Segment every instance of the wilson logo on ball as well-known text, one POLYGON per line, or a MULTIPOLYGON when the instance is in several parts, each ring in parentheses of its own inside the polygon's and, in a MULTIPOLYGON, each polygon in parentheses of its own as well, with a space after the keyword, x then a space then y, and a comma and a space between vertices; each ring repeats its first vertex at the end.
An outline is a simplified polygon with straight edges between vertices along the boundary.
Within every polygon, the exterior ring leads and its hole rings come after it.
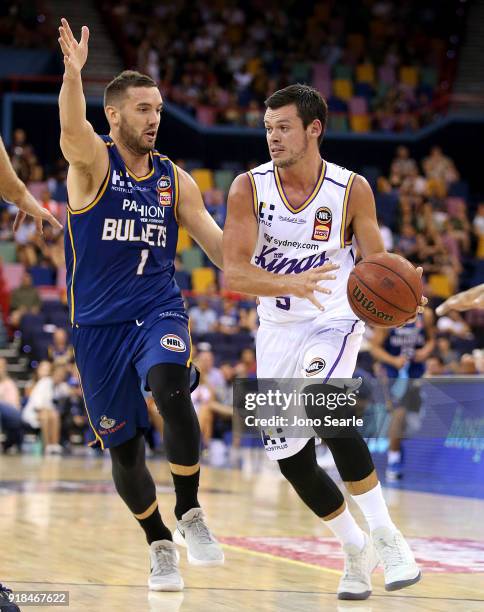
POLYGON ((391 322, 395 318, 384 311, 376 309, 374 301, 369 299, 357 284, 353 289, 352 294, 356 302, 368 312, 368 313, 381 320, 391 322))

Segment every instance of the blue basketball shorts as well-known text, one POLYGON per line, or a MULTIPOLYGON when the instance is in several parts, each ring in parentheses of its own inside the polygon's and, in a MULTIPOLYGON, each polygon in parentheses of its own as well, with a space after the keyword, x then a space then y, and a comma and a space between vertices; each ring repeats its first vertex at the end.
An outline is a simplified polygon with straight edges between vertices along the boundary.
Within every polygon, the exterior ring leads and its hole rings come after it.
POLYGON ((72 337, 73 346, 91 431, 90 445, 99 444, 104 449, 117 446, 135 436, 137 429, 145 429, 149 427, 147 408, 142 388, 147 388, 147 375, 153 366, 164 363, 172 363, 191 367, 191 342, 187 314, 182 311, 162 312, 158 310, 140 320, 105 326, 74 326, 72 337))

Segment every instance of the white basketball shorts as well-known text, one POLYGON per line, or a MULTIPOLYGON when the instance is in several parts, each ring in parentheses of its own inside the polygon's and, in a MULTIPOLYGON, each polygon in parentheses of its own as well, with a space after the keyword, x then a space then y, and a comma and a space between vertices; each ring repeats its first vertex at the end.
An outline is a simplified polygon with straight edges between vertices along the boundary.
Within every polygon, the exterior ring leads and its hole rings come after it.
MULTIPOLYGON (((262 322, 257 333, 256 344, 258 378, 293 379, 311 378, 326 381, 333 379, 347 379, 352 377, 355 369, 357 357, 364 331, 364 322, 356 320, 326 320, 323 314, 310 321, 300 321, 285 324, 262 322)), ((263 432, 264 445, 270 459, 277 460, 289 457, 300 451, 310 438, 285 437, 283 427, 275 431, 263 432)))

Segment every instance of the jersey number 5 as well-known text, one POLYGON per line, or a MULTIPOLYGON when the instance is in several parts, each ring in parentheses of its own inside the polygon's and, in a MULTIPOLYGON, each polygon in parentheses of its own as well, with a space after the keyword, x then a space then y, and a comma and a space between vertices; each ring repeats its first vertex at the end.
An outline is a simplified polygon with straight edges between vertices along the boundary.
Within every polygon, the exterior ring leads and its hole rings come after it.
POLYGON ((149 254, 149 249, 143 249, 141 252, 141 259, 137 269, 137 275, 142 275, 144 270, 145 265, 149 254))
POLYGON ((290 310, 290 298, 288 297, 276 297, 276 307, 286 311, 290 310))

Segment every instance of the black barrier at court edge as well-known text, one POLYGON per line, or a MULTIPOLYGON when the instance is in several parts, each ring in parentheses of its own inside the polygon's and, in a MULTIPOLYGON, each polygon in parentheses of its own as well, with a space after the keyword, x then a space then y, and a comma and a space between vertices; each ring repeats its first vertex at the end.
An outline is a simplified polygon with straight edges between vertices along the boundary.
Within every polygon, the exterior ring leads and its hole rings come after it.
POLYGON ((325 384, 323 380, 305 379, 237 379, 234 384, 234 427, 243 435, 251 437, 268 436, 290 438, 328 437, 352 435, 355 428, 365 437, 386 436, 394 410, 403 408, 407 414, 405 438, 443 438, 449 440, 463 439, 484 441, 484 377, 471 378, 448 377, 414 379, 406 378, 380 379, 332 379, 325 384))

